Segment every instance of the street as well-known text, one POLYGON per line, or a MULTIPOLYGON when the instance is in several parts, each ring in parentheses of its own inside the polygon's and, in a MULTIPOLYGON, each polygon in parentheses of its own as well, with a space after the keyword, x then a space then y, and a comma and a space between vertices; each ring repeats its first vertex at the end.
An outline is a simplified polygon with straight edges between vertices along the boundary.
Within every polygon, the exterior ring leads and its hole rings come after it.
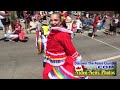
MULTIPOLYGON (((39 55, 37 54, 37 50, 35 44, 35 34, 24 34, 29 38, 28 42, 19 42, 13 43, 9 42, 5 42, 2 40, 3 36, 3 32, 4 31, 0 30, 0 79, 42 79, 42 75, 43 69, 42 65, 43 63, 43 54, 39 55)), ((94 38, 96 39, 92 39, 92 38, 88 36, 88 33, 91 33, 91 31, 87 31, 83 34, 79 33, 78 32, 75 36, 72 41, 75 46, 77 50, 82 56, 82 61, 96 61, 100 60, 109 61, 116 61, 117 63, 117 76, 90 76, 90 79, 120 79, 120 40, 120 35, 118 36, 108 36, 103 33, 103 31, 100 31, 97 33, 98 35, 99 36, 94 38)))

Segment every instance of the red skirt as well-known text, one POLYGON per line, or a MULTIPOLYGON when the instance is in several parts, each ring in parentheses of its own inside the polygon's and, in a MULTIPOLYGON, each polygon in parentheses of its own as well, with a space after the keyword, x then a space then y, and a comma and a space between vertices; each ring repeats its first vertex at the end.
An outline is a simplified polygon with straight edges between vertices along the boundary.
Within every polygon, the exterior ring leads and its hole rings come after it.
POLYGON ((73 65, 73 64, 75 60, 71 57, 67 57, 66 60, 66 61, 63 65, 59 66, 53 66, 48 63, 47 62, 43 72, 43 79, 86 79, 89 77, 85 76, 74 76, 75 68, 73 65))

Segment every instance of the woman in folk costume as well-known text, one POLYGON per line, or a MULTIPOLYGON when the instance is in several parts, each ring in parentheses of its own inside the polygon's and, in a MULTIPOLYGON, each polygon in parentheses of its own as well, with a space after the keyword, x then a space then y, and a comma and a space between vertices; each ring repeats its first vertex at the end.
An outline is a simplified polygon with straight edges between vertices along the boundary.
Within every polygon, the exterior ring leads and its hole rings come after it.
POLYGON ((36 31, 36 45, 38 54, 43 53, 44 49, 44 43, 42 42, 43 36, 43 35, 40 31, 36 31))
POLYGON ((75 69, 74 64, 73 66, 74 61, 80 62, 82 58, 81 59, 81 55, 77 52, 72 43, 71 38, 71 33, 73 32, 65 28, 61 25, 61 15, 58 13, 53 13, 52 15, 51 13, 50 20, 51 18, 50 22, 51 26, 52 26, 50 30, 48 37, 47 35, 46 48, 45 56, 46 60, 46 64, 44 68, 43 75, 43 79, 79 79, 83 78, 87 79, 89 77, 85 76, 74 76, 75 69))
POLYGON ((71 27, 72 19, 68 13, 68 16, 67 16, 65 21, 67 26, 67 29, 71 30, 71 27))
POLYGON ((38 52, 38 54, 42 53, 42 47, 43 49, 42 45, 43 47, 42 42, 42 38, 41 25, 42 27, 41 22, 41 16, 37 13, 39 12, 36 12, 35 19, 36 23, 35 21, 36 31, 36 45, 38 52))

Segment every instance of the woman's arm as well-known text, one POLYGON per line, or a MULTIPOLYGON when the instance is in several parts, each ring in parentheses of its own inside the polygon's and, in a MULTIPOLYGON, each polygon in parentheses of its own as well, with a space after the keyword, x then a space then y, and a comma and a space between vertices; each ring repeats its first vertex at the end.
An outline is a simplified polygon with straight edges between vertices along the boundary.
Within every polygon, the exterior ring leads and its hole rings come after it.
POLYGON ((81 61, 82 57, 81 56, 77 51, 74 46, 71 40, 71 38, 70 34, 66 33, 64 33, 59 36, 60 40, 61 41, 59 41, 65 50, 65 52, 67 56, 71 56, 77 61, 81 61), (60 37, 61 36, 63 37, 60 37))
POLYGON ((4 17, 9 16, 9 13, 5 14, 7 13, 4 13, 0 12, 0 15, 4 17))
POLYGON ((17 31, 13 29, 11 25, 10 24, 9 29, 12 35, 13 34, 17 31))

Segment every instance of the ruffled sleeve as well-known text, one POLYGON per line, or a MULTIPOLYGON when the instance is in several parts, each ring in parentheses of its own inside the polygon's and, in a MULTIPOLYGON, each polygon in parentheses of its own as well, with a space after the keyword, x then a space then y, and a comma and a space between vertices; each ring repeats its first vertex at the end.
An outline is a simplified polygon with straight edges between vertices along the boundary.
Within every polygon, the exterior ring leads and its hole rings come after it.
POLYGON ((59 37, 58 36, 59 40, 59 41, 63 47, 67 56, 71 56, 78 61, 80 61, 82 59, 81 56, 76 50, 71 40, 71 38, 70 34, 66 33, 61 33, 59 37))

